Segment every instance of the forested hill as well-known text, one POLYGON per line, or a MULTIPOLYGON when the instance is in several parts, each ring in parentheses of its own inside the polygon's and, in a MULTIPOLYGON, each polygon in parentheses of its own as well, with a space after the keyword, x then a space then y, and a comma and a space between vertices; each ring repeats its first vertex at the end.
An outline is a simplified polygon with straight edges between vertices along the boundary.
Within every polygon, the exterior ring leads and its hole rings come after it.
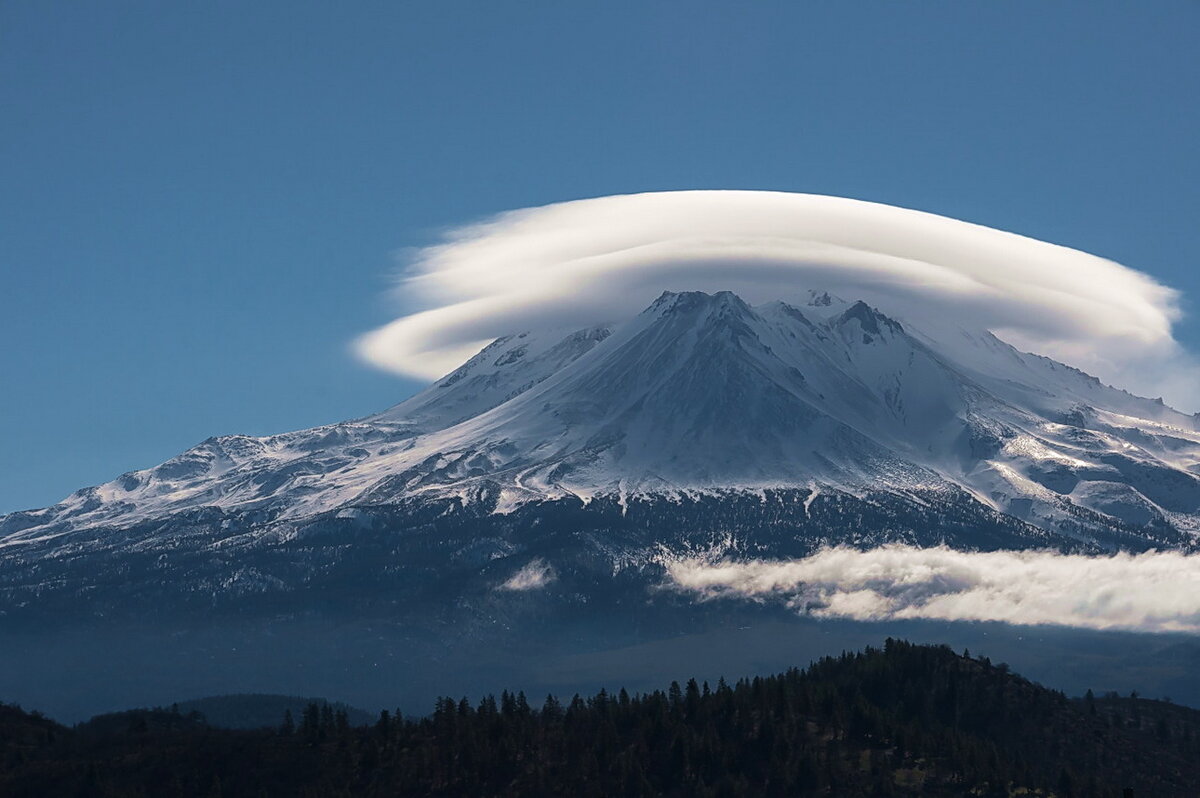
POLYGON ((344 713, 314 706, 274 730, 240 731, 211 728, 200 716, 162 710, 132 711, 69 729, 14 707, 0 707, 0 796, 153 796, 644 795, 1037 795, 1086 796, 1195 796, 1200 779, 1200 712, 1164 702, 1111 697, 1071 699, 1014 675, 1005 667, 950 650, 889 640, 884 647, 822 660, 804 670, 719 684, 673 684, 664 692, 632 696, 623 691, 534 706, 520 693, 472 702, 442 699, 431 716, 416 719, 385 713, 371 726, 353 727, 344 713))

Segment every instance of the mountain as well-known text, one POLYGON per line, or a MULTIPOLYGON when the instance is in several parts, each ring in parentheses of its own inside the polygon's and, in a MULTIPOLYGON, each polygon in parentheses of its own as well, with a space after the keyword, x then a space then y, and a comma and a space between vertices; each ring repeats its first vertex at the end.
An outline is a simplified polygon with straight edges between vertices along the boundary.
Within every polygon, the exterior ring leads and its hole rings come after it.
POLYGON ((652 583, 664 557, 695 552, 795 556, 832 541, 864 546, 893 541, 975 548, 1053 547, 1089 551, 1195 548, 1200 524, 1200 428, 1195 417, 1111 387, 1069 366, 1015 349, 985 330, 945 329, 934 320, 891 318, 881 309, 815 292, 751 308, 733 293, 665 293, 632 320, 584 329, 518 333, 498 339, 465 364, 408 401, 370 417, 282 435, 214 437, 165 463, 77 492, 53 507, 0 517, 0 592, 9 618, 77 610, 86 596, 87 613, 158 612, 219 607, 300 608, 318 602, 415 606, 438 595, 438 608, 492 605, 538 589, 573 599, 652 583))

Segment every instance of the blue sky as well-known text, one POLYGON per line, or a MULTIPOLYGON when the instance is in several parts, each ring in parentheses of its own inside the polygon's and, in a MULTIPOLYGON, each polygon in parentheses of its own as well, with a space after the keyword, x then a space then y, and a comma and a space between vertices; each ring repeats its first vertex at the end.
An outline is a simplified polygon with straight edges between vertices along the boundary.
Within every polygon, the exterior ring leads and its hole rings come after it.
MULTIPOLYGON (((362 415, 403 399, 420 385, 370 369, 348 353, 353 337, 396 316, 399 306, 386 296, 400 248, 433 242, 440 229, 505 209, 615 193, 686 188, 756 188, 835 194, 928 210, 1076 247, 1142 269, 1193 298, 1200 295, 1200 146, 1200 61, 1195 56, 1197 3, 876 3, 454 2, 61 3, 17 0, 0 5, 0 387, 0 512, 52 503, 76 488, 156 463, 213 434, 277 432, 362 415)), ((1189 315, 1177 337, 1198 350, 1200 327, 1189 315)))

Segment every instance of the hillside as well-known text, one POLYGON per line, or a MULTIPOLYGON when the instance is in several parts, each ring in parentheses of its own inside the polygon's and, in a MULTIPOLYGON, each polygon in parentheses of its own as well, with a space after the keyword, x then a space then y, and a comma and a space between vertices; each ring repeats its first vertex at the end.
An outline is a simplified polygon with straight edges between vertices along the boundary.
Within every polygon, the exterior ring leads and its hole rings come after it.
POLYGON ((161 711, 124 713, 124 725, 62 727, 7 706, 0 715, 0 792, 6 796, 77 795, 276 796, 381 795, 989 795, 1120 796, 1127 787, 1137 796, 1191 796, 1200 780, 1200 712, 1160 701, 1114 697, 1071 699, 1014 675, 1007 667, 938 646, 919 646, 889 639, 884 647, 822 660, 803 670, 719 684, 673 683, 668 690, 630 697, 624 690, 532 707, 522 693, 483 698, 478 704, 443 698, 432 715, 419 719, 384 712, 373 726, 352 727, 344 714, 312 706, 291 726, 259 731, 216 730, 161 711))
POLYGON ((263 438, 227 436, 210 439, 165 463, 77 492, 56 506, 0 517, 0 624, 59 629, 68 620, 157 618, 182 629, 216 609, 267 617, 315 611, 395 616, 395 607, 411 608, 414 627, 449 606, 501 608, 458 612, 448 623, 463 630, 509 612, 503 586, 532 568, 558 577, 541 581, 545 605, 615 593, 639 602, 661 583, 664 556, 805 557, 823 545, 944 544, 961 550, 1038 549, 1100 552, 1195 548, 1200 516, 1200 438, 1195 418, 1112 388, 1066 365, 1015 350, 986 331, 940 330, 935 319, 894 319, 883 310, 821 294, 751 307, 733 293, 667 292, 637 316, 608 327, 522 333, 501 338, 418 396, 372 417, 263 438))
POLYGON ((325 699, 271 694, 231 694, 203 698, 180 702, 175 706, 181 714, 196 712, 203 716, 205 722, 214 727, 232 729, 252 729, 276 726, 287 711, 298 717, 308 705, 315 703, 319 706, 330 705, 334 712, 344 712, 352 725, 364 725, 372 720, 368 714, 362 710, 340 703, 329 703, 325 699))

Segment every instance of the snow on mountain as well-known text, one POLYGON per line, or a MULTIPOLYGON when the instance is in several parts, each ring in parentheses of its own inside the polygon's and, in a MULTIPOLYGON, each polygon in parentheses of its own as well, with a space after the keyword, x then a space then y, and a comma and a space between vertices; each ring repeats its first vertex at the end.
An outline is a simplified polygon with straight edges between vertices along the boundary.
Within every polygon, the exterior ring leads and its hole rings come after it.
POLYGON ((417 430, 430 431, 454 425, 487 411, 533 387, 575 360, 611 334, 611 328, 602 326, 579 330, 563 330, 534 336, 526 332, 497 339, 464 364, 438 381, 433 388, 368 419, 371 423, 400 423, 417 430))
POLYGON ((1200 529, 1200 436, 1195 418, 1108 386, 1069 366, 1010 347, 986 330, 944 329, 935 320, 892 318, 876 307, 815 292, 751 308, 733 293, 665 293, 641 314, 620 324, 570 331, 519 333, 498 339, 454 372, 400 405, 364 419, 262 438, 226 436, 208 440, 161 465, 79 491, 53 507, 0 517, 0 550, 63 545, 85 530, 122 528, 209 507, 256 523, 294 521, 333 511, 425 499, 485 500, 498 513, 532 502, 577 497, 677 496, 794 488, 856 495, 884 491, 921 503, 937 492, 966 492, 983 506, 1057 533, 1091 541, 1097 529, 1119 527, 1130 546, 1138 529, 1166 531, 1188 546, 1200 529))

